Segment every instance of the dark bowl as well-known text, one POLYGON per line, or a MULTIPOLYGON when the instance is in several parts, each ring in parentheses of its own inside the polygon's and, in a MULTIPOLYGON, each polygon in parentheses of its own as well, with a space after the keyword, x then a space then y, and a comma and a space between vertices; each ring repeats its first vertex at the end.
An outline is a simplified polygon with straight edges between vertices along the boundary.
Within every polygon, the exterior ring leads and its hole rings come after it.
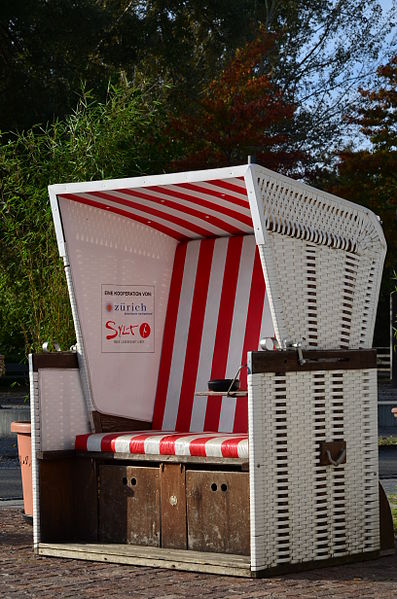
POLYGON ((209 381, 208 382, 208 390, 218 392, 237 391, 239 389, 240 381, 238 380, 233 381, 233 379, 214 379, 209 381), (233 382, 232 388, 230 387, 233 382))

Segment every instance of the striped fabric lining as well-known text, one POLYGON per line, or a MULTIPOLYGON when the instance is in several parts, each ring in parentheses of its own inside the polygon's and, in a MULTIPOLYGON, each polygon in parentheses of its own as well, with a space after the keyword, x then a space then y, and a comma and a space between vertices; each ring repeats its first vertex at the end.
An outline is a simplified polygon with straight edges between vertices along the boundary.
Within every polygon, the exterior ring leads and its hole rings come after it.
MULTIPOLYGON (((194 392, 206 390, 209 378, 233 378, 240 365, 246 363, 248 351, 258 349, 260 337, 273 335, 273 327, 260 260, 253 235, 196 240, 178 244, 176 249, 163 340, 153 421, 153 431, 122 433, 79 435, 76 439, 76 450, 85 451, 208 457, 248 458, 248 414, 247 397, 218 397, 196 396, 194 392)), ((240 389, 247 389, 246 369, 240 372, 240 389)))
POLYGON ((59 198, 78 202, 115 213, 151 227, 180 241, 198 238, 216 237, 230 235, 252 234, 253 230, 251 214, 244 181, 238 177, 225 180, 215 180, 204 182, 142 187, 134 189, 129 189, 60 194, 59 198))
POLYGON ((237 458, 248 459, 248 435, 242 435, 205 433, 187 434, 176 434, 172 432, 145 431, 137 432, 86 434, 76 436, 75 450, 80 451, 122 453, 145 455, 167 455, 204 457, 237 458))
MULTIPOLYGON (((208 379, 217 378, 233 378, 240 365, 246 363, 248 350, 257 350, 261 336, 273 336, 273 326, 269 307, 265 292, 263 272, 253 235, 194 241, 177 246, 170 289, 153 420, 153 428, 157 430, 172 430, 186 432, 212 431, 217 432, 248 433, 248 418, 247 397, 197 397, 194 392, 207 390, 208 379)), ((246 368, 240 373, 240 388, 247 389, 246 368)))

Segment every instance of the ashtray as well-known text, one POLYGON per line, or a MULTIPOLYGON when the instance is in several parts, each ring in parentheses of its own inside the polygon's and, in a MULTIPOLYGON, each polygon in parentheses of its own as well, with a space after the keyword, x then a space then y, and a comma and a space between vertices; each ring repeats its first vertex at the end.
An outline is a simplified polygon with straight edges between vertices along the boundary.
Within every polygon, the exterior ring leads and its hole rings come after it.
POLYGON ((237 378, 236 380, 230 379, 214 379, 209 381, 208 382, 208 388, 210 391, 219 392, 238 391, 240 384, 240 382, 237 378))

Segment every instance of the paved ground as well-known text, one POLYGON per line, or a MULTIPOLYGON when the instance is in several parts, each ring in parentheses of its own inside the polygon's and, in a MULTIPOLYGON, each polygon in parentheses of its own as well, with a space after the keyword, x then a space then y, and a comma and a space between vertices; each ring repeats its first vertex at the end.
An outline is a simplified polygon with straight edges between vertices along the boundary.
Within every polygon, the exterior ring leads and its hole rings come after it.
POLYGON ((54 599, 59 597, 90 598, 100 599, 106 597, 121 599, 127 597, 173 599, 191 597, 206 597, 215 599, 227 597, 289 599, 317 598, 326 599, 397 599, 397 555, 373 561, 318 570, 269 579, 255 580, 137 567, 50 558, 35 558, 31 548, 31 526, 25 522, 17 508, 0 509, 0 596, 5 599, 21 598, 54 599))

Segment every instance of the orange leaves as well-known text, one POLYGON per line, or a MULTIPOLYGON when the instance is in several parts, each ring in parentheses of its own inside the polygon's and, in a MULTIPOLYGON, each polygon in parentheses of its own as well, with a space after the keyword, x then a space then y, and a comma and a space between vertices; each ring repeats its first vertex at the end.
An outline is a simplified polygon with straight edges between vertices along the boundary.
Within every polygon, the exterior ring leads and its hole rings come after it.
POLYGON ((397 55, 391 59, 389 63, 380 67, 377 72, 378 80, 378 88, 371 90, 358 89, 363 100, 363 104, 356 108, 356 113, 350 120, 354 123, 359 125, 362 133, 369 138, 375 149, 380 149, 393 150, 397 149, 397 55))
POLYGON ((287 151, 283 146, 288 143, 289 137, 288 129, 294 116, 295 106, 286 100, 272 78, 268 57, 274 42, 273 36, 263 33, 260 37, 237 51, 234 57, 202 93, 195 107, 178 116, 171 119, 171 133, 175 144, 179 144, 180 158, 173 163, 173 168, 201 168, 246 162, 247 154, 256 154, 257 158, 270 168, 287 171, 297 160, 299 155, 287 151))

